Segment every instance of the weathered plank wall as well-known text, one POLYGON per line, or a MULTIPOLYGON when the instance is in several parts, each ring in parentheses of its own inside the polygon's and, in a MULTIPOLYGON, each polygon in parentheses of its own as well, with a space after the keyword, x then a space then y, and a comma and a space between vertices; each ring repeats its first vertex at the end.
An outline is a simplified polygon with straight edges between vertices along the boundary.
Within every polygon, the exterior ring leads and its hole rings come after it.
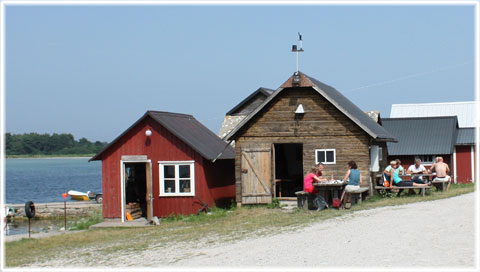
POLYGON ((304 176, 308 171, 315 163, 315 149, 336 149, 336 164, 326 165, 324 175, 338 179, 342 178, 347 170, 347 162, 351 160, 356 161, 364 181, 364 185, 368 184, 370 173, 369 141, 371 137, 312 88, 306 87, 302 88, 286 88, 260 112, 237 134, 235 149, 236 149, 235 171, 236 185, 236 202, 241 202, 242 183, 241 176, 241 151, 246 146, 253 146, 257 144, 268 145, 275 143, 303 143, 303 160, 304 176), (300 119, 296 121, 294 113, 299 103, 303 105, 306 114, 300 119))

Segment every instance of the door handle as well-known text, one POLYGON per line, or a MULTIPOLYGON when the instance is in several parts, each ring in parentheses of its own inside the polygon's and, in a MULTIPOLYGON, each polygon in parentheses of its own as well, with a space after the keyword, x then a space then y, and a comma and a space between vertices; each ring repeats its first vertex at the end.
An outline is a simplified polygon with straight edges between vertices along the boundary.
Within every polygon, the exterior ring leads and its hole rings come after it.
POLYGON ((245 174, 248 173, 248 169, 242 169, 241 172, 245 174))

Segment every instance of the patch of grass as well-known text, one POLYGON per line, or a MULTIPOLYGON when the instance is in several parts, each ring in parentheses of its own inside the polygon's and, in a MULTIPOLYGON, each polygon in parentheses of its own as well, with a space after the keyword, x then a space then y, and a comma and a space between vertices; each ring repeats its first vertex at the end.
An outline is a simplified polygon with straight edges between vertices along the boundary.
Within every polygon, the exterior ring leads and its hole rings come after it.
POLYGON ((128 254, 142 251, 157 247, 163 247, 184 241, 197 241, 196 246, 240 239, 262 235, 268 235, 284 231, 294 230, 310 224, 361 210, 441 199, 456 196, 474 191, 474 184, 451 185, 450 192, 435 192, 434 188, 431 194, 426 197, 402 195, 402 197, 384 198, 375 196, 347 210, 328 209, 321 212, 309 211, 298 209, 288 212, 278 209, 270 209, 265 206, 243 206, 243 208, 226 210, 217 208, 211 208, 208 214, 192 215, 185 216, 180 215, 162 219, 160 226, 156 226, 141 228, 120 228, 98 229, 38 239, 27 239, 5 243, 5 257, 7 267, 16 267, 31 264, 37 262, 41 263, 56 258, 68 258, 80 253, 85 260, 94 266, 99 257, 107 258, 112 254, 128 254), (84 253, 92 251, 101 252, 100 256, 96 254, 89 255, 84 253))
POLYGON ((274 199, 273 199, 271 203, 266 206, 267 208, 272 209, 276 208, 280 208, 280 200, 276 198, 274 199))
POLYGON ((103 222, 103 218, 102 213, 96 210, 94 210, 90 212, 88 217, 82 217, 78 219, 73 221, 69 221, 69 223, 66 227, 70 230, 83 230, 87 229, 92 225, 102 222, 103 222))

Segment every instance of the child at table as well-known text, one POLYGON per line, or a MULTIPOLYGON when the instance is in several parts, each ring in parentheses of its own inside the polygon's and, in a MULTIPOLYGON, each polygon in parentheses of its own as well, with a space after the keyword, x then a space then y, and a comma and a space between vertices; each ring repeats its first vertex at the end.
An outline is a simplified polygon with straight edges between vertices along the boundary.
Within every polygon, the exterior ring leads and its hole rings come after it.
POLYGON ((316 182, 323 182, 327 180, 322 177, 323 164, 319 163, 319 164, 311 168, 311 169, 310 173, 305 176, 304 181, 304 191, 309 193, 313 198, 314 196, 314 203, 318 211, 322 210, 324 207, 328 208, 328 206, 325 202, 324 198, 318 194, 318 191, 314 189, 313 183, 316 182))

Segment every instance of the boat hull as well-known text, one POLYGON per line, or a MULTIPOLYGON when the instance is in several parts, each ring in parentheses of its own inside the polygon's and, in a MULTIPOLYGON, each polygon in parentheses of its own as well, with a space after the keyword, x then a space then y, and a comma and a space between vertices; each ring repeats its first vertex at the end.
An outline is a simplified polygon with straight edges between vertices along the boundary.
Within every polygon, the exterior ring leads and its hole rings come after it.
POLYGON ((75 200, 84 201, 88 201, 89 199, 88 193, 85 193, 71 190, 71 191, 68 192, 68 195, 70 195, 71 199, 75 200))
POLYGON ((88 201, 89 199, 89 197, 87 196, 82 196, 70 195, 71 199, 81 201, 88 201))

